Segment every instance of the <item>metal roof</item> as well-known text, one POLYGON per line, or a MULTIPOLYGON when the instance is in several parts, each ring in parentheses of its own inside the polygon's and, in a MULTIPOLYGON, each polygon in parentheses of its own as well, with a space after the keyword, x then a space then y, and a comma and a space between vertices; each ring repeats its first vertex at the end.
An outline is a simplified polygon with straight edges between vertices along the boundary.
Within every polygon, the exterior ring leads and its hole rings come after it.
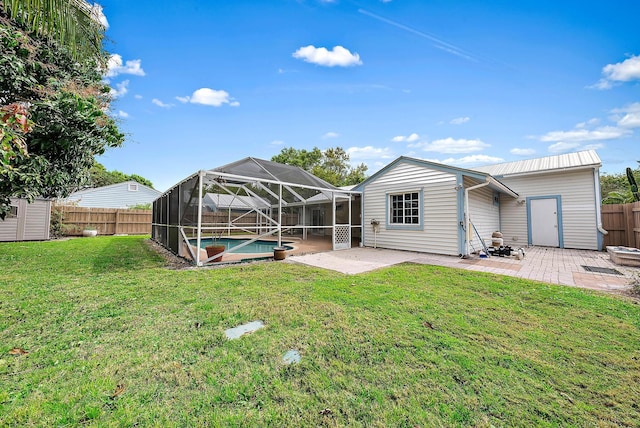
POLYGON ((475 170, 489 174, 495 177, 501 177, 515 175, 544 172, 549 172, 555 170, 577 169, 589 167, 601 167, 601 161, 597 154, 594 150, 588 150, 577 152, 564 154, 524 160, 484 166, 474 168, 475 170))

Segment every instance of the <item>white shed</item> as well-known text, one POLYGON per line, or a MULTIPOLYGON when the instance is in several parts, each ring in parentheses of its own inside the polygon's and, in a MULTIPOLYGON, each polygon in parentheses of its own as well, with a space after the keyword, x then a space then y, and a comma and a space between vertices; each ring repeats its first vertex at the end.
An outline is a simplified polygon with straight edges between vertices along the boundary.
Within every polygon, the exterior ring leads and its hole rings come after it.
POLYGON ((65 199, 60 202, 65 203, 73 203, 81 207, 96 208, 129 208, 138 205, 150 204, 163 193, 152 188, 134 181, 127 181, 97 188, 89 188, 74 192, 65 199))
POLYGON ((25 199, 17 199, 11 198, 11 211, 5 220, 0 220, 0 241, 4 242, 9 241, 26 241, 49 240, 51 201, 47 199, 37 199, 30 203, 25 199))
POLYGON ((591 150, 481 167, 476 169, 490 174, 519 193, 518 200, 503 201, 500 206, 501 218, 500 229, 507 244, 514 246, 534 245, 565 248, 601 250, 603 245, 603 232, 601 218, 601 199, 599 173, 601 161, 596 152, 591 150))

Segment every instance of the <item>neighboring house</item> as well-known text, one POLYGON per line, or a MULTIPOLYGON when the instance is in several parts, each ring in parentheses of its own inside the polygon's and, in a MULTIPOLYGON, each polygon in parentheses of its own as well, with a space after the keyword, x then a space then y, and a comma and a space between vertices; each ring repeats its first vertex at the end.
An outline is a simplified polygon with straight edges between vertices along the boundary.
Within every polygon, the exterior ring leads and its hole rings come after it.
POLYGON ((463 255, 482 248, 482 241, 490 241, 492 231, 502 231, 505 245, 517 247, 530 245, 601 250, 603 232, 600 220, 600 202, 599 169, 601 162, 594 150, 502 164, 469 170, 407 157, 400 157, 353 189, 363 192, 363 245, 450 255, 463 255))
POLYGON ((97 188, 90 188, 74 192, 65 199, 60 202, 65 203, 72 203, 80 207, 99 208, 129 208, 137 205, 150 204, 163 193, 133 180, 124 182, 97 188))
POLYGON ((51 201, 47 199, 37 199, 30 203, 25 199, 17 199, 11 198, 11 211, 4 220, 0 220, 0 241, 19 241, 48 240, 49 236, 51 205, 51 201))

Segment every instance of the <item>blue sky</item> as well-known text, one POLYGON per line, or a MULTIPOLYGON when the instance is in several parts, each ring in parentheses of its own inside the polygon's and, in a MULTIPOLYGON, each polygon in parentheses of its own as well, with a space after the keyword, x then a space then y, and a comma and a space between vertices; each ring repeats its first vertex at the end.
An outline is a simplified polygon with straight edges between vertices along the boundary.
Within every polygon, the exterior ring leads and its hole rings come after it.
POLYGON ((122 148, 110 150, 98 159, 108 168, 143 175, 162 191, 200 169, 213 168, 248 156, 269 159, 286 147, 301 149, 343 147, 350 155, 352 163, 367 163, 370 175, 402 154, 472 169, 476 166, 595 148, 603 161, 602 172, 617 173, 640 160, 640 3, 636 0, 587 1, 511 1, 325 0, 143 1, 101 0, 108 24, 106 49, 113 55, 106 78, 113 90, 112 112, 128 137, 122 148))

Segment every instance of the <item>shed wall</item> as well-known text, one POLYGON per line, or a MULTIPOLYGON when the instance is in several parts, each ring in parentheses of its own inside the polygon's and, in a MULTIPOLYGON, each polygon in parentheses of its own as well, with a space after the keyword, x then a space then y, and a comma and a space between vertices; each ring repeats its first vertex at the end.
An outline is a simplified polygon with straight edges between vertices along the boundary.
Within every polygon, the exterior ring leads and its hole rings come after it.
POLYGON ((4 221, 0 220, 0 241, 18 241, 45 240, 49 240, 51 201, 42 199, 36 199, 30 204, 24 199, 11 199, 11 204, 18 207, 18 217, 8 218, 4 221))
POLYGON ((401 162, 375 179, 364 187, 363 204, 364 246, 374 247, 374 239, 376 247, 452 255, 458 255, 458 221, 456 181, 456 174, 426 168, 409 163, 401 162), (387 229, 386 225, 388 214, 387 198, 389 193, 420 191, 423 191, 422 212, 423 230, 407 230, 387 229), (380 221, 380 230, 375 238, 371 223, 372 218, 380 221))
MULTIPOLYGON (((595 192, 594 173, 592 169, 583 170, 544 174, 535 174, 517 177, 504 177, 499 180, 517 192, 522 200, 528 197, 554 196, 559 195, 561 199, 562 222, 564 247, 569 248, 598 250, 597 214, 596 207, 598 203, 595 192)), ((528 245, 528 233, 527 210, 526 204, 519 204, 514 200, 503 198, 500 207, 501 220, 500 229, 504 236, 505 244, 516 247, 528 245)))

